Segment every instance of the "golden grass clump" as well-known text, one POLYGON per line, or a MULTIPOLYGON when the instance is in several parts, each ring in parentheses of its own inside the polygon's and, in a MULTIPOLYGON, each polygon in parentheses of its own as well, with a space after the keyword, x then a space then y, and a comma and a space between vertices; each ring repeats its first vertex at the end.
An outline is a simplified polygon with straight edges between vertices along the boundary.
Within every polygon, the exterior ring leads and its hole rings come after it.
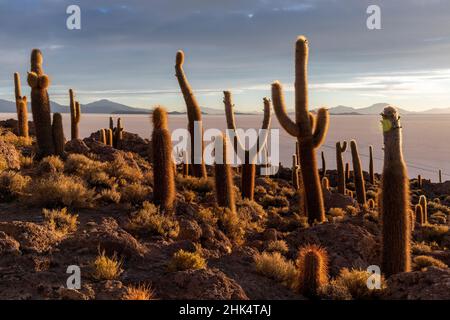
POLYGON ((271 252, 287 253, 289 250, 287 243, 283 240, 274 240, 268 242, 266 251, 271 252))
POLYGON ((42 214, 44 218, 45 223, 48 225, 51 230, 56 232, 62 235, 72 232, 76 231, 78 222, 78 215, 74 215, 69 213, 66 208, 59 209, 61 210, 55 209, 53 210, 43 209, 42 214))
POLYGON ((138 284, 140 285, 132 285, 127 287, 127 292, 123 295, 122 300, 155 300, 155 296, 153 290, 152 290, 150 285, 138 284))
POLYGON ((227 208, 220 208, 221 213, 219 215, 219 221, 218 219, 219 228, 232 240, 237 244, 241 244, 244 242, 245 230, 245 226, 241 220, 236 212, 231 210, 227 208))
POLYGON ((114 187, 110 189, 105 189, 101 190, 99 196, 99 200, 104 202, 107 203, 111 203, 118 204, 120 201, 121 200, 121 196, 120 192, 117 191, 115 187, 114 187))
POLYGON ((306 245, 299 250, 298 256, 296 262, 299 272, 295 287, 298 292, 308 297, 317 297, 320 288, 328 283, 328 255, 325 249, 316 245, 306 245))
POLYGON ((37 174, 39 175, 54 174, 62 172, 64 169, 64 162, 58 157, 60 156, 47 156, 40 161, 37 167, 37 174))
POLYGON ((193 252, 195 253, 185 251, 181 249, 175 253, 170 261, 168 265, 168 270, 172 272, 178 271, 202 269, 206 268, 207 264, 205 260, 198 252, 193 252))
POLYGON ((177 188, 191 190, 200 193, 205 193, 210 192, 214 189, 214 185, 212 180, 207 178, 198 178, 191 176, 185 176, 177 175, 176 180, 176 182, 177 188))
POLYGON ((447 264, 446 264, 440 260, 437 259, 429 256, 421 255, 420 256, 416 256, 413 260, 413 270, 420 271, 432 266, 442 269, 444 269, 448 268, 447 264))
POLYGON ((132 183, 130 184, 126 184, 120 188, 121 198, 120 202, 124 203, 139 204, 146 200, 151 192, 151 188, 147 186, 142 185, 138 183, 132 183))
POLYGON ((107 171, 109 175, 115 177, 120 180, 120 178, 130 183, 138 183, 143 181, 144 176, 141 170, 137 167, 133 167, 129 165, 123 157, 117 157, 114 161, 107 166, 107 171))
POLYGON ((32 167, 33 165, 33 158, 28 156, 20 155, 20 162, 21 168, 25 168, 27 169, 32 167))
POLYGON ((4 171, 0 173, 0 200, 5 201, 10 201, 15 199, 19 196, 23 194, 31 180, 30 176, 23 176, 19 173, 12 171, 4 171))
POLYGON ((288 260, 278 252, 262 252, 264 253, 259 253, 254 256, 255 269, 259 273, 265 276, 275 280, 285 285, 289 286, 294 282, 297 277, 297 271, 295 267, 293 262, 288 260))
POLYGON ((13 145, 16 147, 20 147, 31 146, 33 141, 31 137, 29 137, 17 136, 13 134, 9 134, 1 137, 1 141, 2 140, 6 143, 8 143, 13 145))
POLYGON ((105 251, 101 251, 98 255, 92 264, 93 272, 93 278, 100 280, 112 280, 117 279, 122 272, 123 272, 122 267, 122 261, 118 260, 115 253, 111 258, 105 255, 105 251))
POLYGON ((154 235, 159 235, 172 238, 177 238, 179 231, 179 224, 172 216, 168 215, 162 214, 156 206, 152 203, 145 201, 143 204, 142 208, 132 215, 129 222, 129 229, 135 230, 147 233, 154 235))
POLYGON ((40 178, 32 181, 29 185, 28 192, 30 195, 28 198, 30 204, 35 206, 46 207, 67 206, 65 207, 82 208, 91 206, 94 200, 94 191, 87 188, 84 182, 79 178, 72 176, 66 176, 62 174, 58 174, 53 176, 40 178))
POLYGON ((330 208, 328 212, 328 215, 332 217, 344 217, 346 213, 342 208, 330 208))

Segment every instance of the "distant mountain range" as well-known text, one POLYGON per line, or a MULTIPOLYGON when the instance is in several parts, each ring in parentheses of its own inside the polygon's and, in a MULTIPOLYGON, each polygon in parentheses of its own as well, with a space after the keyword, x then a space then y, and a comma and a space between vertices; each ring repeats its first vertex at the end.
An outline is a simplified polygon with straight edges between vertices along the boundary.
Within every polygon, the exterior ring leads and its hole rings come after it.
MULTIPOLYGON (((103 99, 90 103, 81 105, 82 113, 103 114, 147 114, 151 113, 151 110, 132 107, 105 99, 103 99)), ((340 105, 329 109, 330 114, 335 115, 376 115, 380 114, 385 106, 390 105, 387 103, 377 103, 368 107, 360 108, 356 108, 340 105)), ((418 112, 414 112, 399 108, 400 114, 450 114, 450 108, 436 108, 418 112)), ((12 113, 16 112, 15 102, 0 99, 0 113, 12 113)), ((68 113, 70 108, 52 101, 51 101, 51 107, 53 112, 68 113)), ((203 114, 214 115, 223 115, 224 111, 220 109, 201 107, 203 114)), ((183 111, 174 111, 168 113, 170 114, 183 114, 187 112, 183 111)), ((246 114, 257 114, 254 112, 238 112, 235 113, 243 115, 246 114)), ((29 109, 31 109, 30 104, 29 105, 29 109)))

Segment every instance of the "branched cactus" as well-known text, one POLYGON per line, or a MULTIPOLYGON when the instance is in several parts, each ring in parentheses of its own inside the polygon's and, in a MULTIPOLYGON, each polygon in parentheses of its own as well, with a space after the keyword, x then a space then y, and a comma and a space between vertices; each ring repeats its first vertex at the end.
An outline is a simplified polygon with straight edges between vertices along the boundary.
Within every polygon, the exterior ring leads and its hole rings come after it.
POLYGON ((234 193, 232 174, 228 158, 227 151, 227 139, 221 135, 215 137, 215 163, 214 168, 215 172, 214 179, 215 183, 216 199, 218 206, 230 209, 233 213, 236 211, 234 193))
POLYGON ((366 202, 366 197, 365 184, 362 169, 358 151, 356 141, 352 140, 350 143, 353 165, 354 180, 355 184, 357 200, 360 204, 364 205, 366 202))
POLYGON ((155 204, 159 205, 164 210, 168 210, 172 209, 175 198, 175 189, 174 162, 172 156, 172 145, 170 132, 167 123, 167 112, 161 107, 157 107, 152 114, 153 127, 152 138, 152 144, 153 156, 152 156, 154 176, 154 187, 153 192, 155 204))
POLYGON ((55 150, 53 140, 51 118, 51 113, 49 97, 47 91, 49 84, 49 80, 48 76, 44 74, 42 67, 43 59, 41 51, 37 49, 33 49, 31 55, 31 70, 28 74, 28 83, 31 88, 31 100, 33 120, 35 126, 35 130, 38 149, 37 156, 38 159, 54 154, 55 150))
POLYGON ((296 263, 299 269, 299 273, 296 286, 299 293, 311 298, 317 297, 319 288, 328 283, 328 256, 326 250, 316 245, 308 245, 300 249, 296 263))
POLYGON ((344 165, 342 153, 346 151, 347 147, 347 141, 344 141, 342 145, 339 141, 336 144, 336 159, 338 175, 338 192, 341 194, 345 194, 346 186, 346 173, 344 170, 344 165))
POLYGON ((65 158, 64 146, 65 144, 65 138, 63 128, 62 117, 60 113, 54 113, 53 116, 52 130, 53 136, 54 146, 55 150, 55 154, 61 157, 61 158, 65 158))
POLYGON ((191 138, 190 152, 192 172, 195 177, 206 177, 207 175, 206 169, 203 157, 203 151, 204 147, 203 140, 203 136, 202 119, 200 107, 197 101, 183 69, 184 59, 184 54, 181 50, 177 52, 175 69, 177 78, 187 107, 188 127, 191 138))
POLYGON ((291 176, 292 184, 294 189, 297 190, 299 189, 299 174, 298 170, 297 157, 295 153, 292 157, 293 159, 292 168, 292 172, 291 176))
POLYGON ((322 167, 321 175, 322 173, 322 178, 325 177, 326 177, 326 162, 323 150, 321 153, 322 167))
POLYGON ((308 43, 305 37, 301 36, 297 38, 296 47, 295 96, 295 122, 290 119, 286 111, 282 87, 280 83, 276 82, 272 84, 272 98, 276 115, 282 127, 292 136, 296 137, 299 143, 300 155, 300 165, 305 191, 307 214, 309 223, 325 221, 325 212, 322 192, 319 174, 317 168, 316 155, 315 151, 323 143, 328 129, 329 117, 328 111, 324 108, 319 109, 316 117, 308 112, 307 70, 308 52, 308 43))
POLYGON ((28 121, 27 98, 21 95, 21 86, 20 77, 19 73, 14 73, 15 95, 16 106, 18 121, 18 125, 17 130, 18 136, 27 137, 29 136, 28 121))
POLYGON ((373 185, 375 182, 374 170, 373 155, 373 147, 371 146, 369 146, 369 182, 373 185))
POLYGON ((79 139, 79 124, 81 116, 81 110, 79 102, 75 101, 73 89, 69 89, 70 103, 71 124, 71 138, 72 140, 79 139))
POLYGON ((419 204, 418 203, 415 207, 415 214, 416 222, 421 226, 423 226, 425 223, 425 219, 423 209, 421 205, 419 204))
POLYGON ((395 107, 387 106, 382 113, 382 121, 384 141, 384 163, 382 176, 380 200, 380 210, 382 221, 382 272, 389 276, 397 273, 410 271, 411 267, 410 248, 411 227, 409 209, 409 181, 407 171, 402 152, 402 128, 400 124, 400 117, 395 107))
POLYGON ((254 199, 255 180, 256 168, 256 160, 258 156, 265 148, 271 119, 270 100, 266 98, 263 99, 264 107, 264 115, 261 129, 262 135, 258 135, 258 139, 254 145, 247 149, 241 142, 237 133, 234 112, 234 105, 232 101, 231 93, 228 91, 224 91, 224 101, 227 124, 227 129, 234 133, 234 149, 237 154, 243 154, 245 158, 242 165, 241 184, 241 189, 242 197, 252 200, 254 199))
POLYGON ((423 212, 423 217, 424 223, 427 223, 428 221, 428 206, 427 199, 425 195, 421 195, 419 198, 419 204, 421 205, 423 212))

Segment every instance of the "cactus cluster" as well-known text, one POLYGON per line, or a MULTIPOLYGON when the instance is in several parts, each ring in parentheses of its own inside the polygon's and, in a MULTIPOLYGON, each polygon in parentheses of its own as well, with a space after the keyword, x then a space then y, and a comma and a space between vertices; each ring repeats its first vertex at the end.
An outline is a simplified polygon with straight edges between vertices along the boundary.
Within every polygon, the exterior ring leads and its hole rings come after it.
POLYGON ((388 105, 382 113, 382 120, 384 143, 384 160, 381 185, 380 206, 380 213, 382 220, 382 272, 389 276, 397 273, 410 271, 411 267, 410 246, 411 228, 409 208, 409 183, 406 165, 403 158, 402 145, 402 128, 400 124, 400 118, 396 109, 388 105))
POLYGON ((319 109, 316 116, 312 115, 308 110, 307 68, 308 56, 308 40, 303 36, 299 36, 296 43, 295 76, 295 122, 290 119, 286 111, 282 87, 279 82, 272 83, 272 97, 275 113, 282 127, 286 130, 288 134, 297 138, 299 146, 300 160, 300 167, 305 191, 304 193, 306 202, 307 214, 309 223, 325 221, 325 211, 321 185, 316 160, 316 149, 323 143, 328 129, 329 117, 328 111, 324 108, 319 109))
MULTIPOLYGON (((109 120, 109 129, 103 129, 101 130, 105 130, 106 140, 106 144, 117 149, 119 149, 122 147, 123 135, 124 128, 122 124, 122 119, 120 118, 117 119, 117 125, 118 126, 114 127, 114 121, 112 117, 110 117, 109 120)), ((102 140, 102 135, 101 138, 102 140)))
POLYGON ((235 121, 234 110, 234 105, 232 102, 231 92, 227 91, 224 91, 224 102, 227 125, 227 129, 233 133, 234 137, 233 145, 235 152, 239 155, 244 155, 241 177, 241 191, 242 197, 252 200, 254 199, 255 180, 256 168, 256 160, 259 154, 264 151, 267 141, 268 131, 270 127, 271 115, 270 104, 270 100, 266 98, 263 99, 264 107, 264 115, 261 129, 262 135, 257 135, 259 136, 256 142, 253 146, 246 148, 241 142, 237 133, 237 129, 235 121))
POLYGON ((18 136, 27 137, 29 136, 28 119, 28 109, 27 100, 26 96, 22 96, 21 91, 21 84, 20 77, 19 73, 14 73, 15 97, 18 122, 17 130, 18 136))

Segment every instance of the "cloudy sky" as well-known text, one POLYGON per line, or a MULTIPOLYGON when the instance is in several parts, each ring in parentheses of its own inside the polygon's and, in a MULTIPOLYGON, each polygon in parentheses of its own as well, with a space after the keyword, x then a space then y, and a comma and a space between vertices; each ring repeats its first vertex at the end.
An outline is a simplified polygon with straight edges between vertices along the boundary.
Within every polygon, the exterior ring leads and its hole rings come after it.
MULTIPOLYGON (((0 99, 13 100, 12 75, 17 70, 24 76, 29 68, 29 55, 32 48, 40 48, 44 54, 44 69, 52 78, 51 99, 64 104, 68 103, 67 89, 71 87, 75 89, 79 99, 83 103, 105 98, 137 107, 149 108, 156 104, 162 104, 173 110, 183 108, 184 104, 174 74, 175 52, 182 48, 186 54, 185 70, 202 106, 222 108, 222 90, 232 90, 237 108, 243 110, 258 110, 262 108, 262 97, 270 95, 270 83, 277 79, 286 85, 288 102, 292 107, 293 57, 296 35, 303 34, 309 38, 310 46, 309 74, 311 107, 345 105, 355 107, 364 107, 377 102, 389 102, 410 110, 419 110, 438 107, 450 107, 450 1, 428 0, 221 0, 132 0, 126 1, 100 0, 0 0, 0 99), (81 7, 81 30, 67 30, 66 25, 66 8, 73 3, 81 7), (367 8, 371 3, 381 6, 381 30, 370 30, 366 28, 367 8)), ((23 90, 28 94, 29 88, 23 90)))

